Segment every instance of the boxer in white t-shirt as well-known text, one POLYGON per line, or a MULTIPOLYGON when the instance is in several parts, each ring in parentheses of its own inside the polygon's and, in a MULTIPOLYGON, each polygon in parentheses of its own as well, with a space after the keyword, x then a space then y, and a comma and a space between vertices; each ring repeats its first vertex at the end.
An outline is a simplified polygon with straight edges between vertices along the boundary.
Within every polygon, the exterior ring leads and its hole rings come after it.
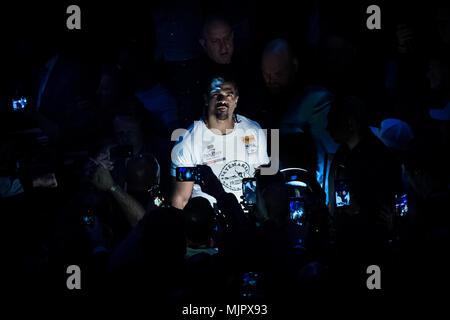
MULTIPOLYGON (((242 191, 242 178, 253 177, 256 168, 269 163, 267 152, 266 137, 259 124, 247 118, 234 113, 239 97, 238 91, 235 83, 221 78, 215 78, 210 82, 205 101, 205 110, 203 119, 194 122, 178 141, 172 151, 172 160, 171 175, 175 177, 177 167, 192 167, 198 165, 208 165, 219 179, 226 191, 235 194, 238 200, 241 201, 242 191)), ((173 206, 182 209, 191 197, 201 196, 207 198, 212 204, 216 202, 214 198, 202 192, 200 186, 191 182, 176 182, 171 200, 173 206)))

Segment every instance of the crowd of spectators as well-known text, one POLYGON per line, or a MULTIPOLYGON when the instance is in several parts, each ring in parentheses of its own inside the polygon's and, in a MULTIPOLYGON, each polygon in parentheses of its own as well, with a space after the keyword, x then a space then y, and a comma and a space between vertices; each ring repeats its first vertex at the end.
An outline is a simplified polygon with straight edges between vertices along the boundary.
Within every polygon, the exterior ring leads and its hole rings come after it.
MULTIPOLYGON (((366 267, 380 265, 383 291, 395 293, 421 289, 432 291, 448 285, 449 198, 450 178, 448 155, 450 144, 450 9, 432 4, 425 10, 415 4, 382 6, 382 30, 368 30, 365 25, 366 13, 363 5, 310 0, 297 7, 288 0, 269 4, 228 0, 211 3, 204 1, 171 1, 167 4, 140 4, 111 12, 82 8, 88 22, 76 36, 51 31, 52 25, 27 30, 18 26, 17 36, 3 39, 9 52, 2 59, 0 102, 0 196, 3 284, 13 291, 67 295, 128 295, 133 292, 145 292, 159 301, 188 302, 258 303, 314 296, 339 295, 343 290, 368 295, 366 267), (217 79, 228 85, 233 104, 234 125, 266 129, 267 153, 259 158, 261 164, 278 156, 273 147, 279 145, 279 170, 271 176, 255 171, 256 195, 252 207, 245 204, 206 163, 197 165, 200 178, 193 190, 208 196, 191 196, 193 185, 174 181, 174 169, 186 162, 174 160, 173 150, 178 151, 173 131, 201 120, 212 126, 207 101, 219 101, 222 109, 229 109, 228 99, 210 88, 217 79), (78 265, 82 271, 82 290, 69 290, 66 285, 69 265, 78 265), (108 31, 104 23, 120 23, 108 31), (96 26, 93 22, 95 13, 102 17, 96 26)), ((245 148, 253 148, 250 138, 245 148)))

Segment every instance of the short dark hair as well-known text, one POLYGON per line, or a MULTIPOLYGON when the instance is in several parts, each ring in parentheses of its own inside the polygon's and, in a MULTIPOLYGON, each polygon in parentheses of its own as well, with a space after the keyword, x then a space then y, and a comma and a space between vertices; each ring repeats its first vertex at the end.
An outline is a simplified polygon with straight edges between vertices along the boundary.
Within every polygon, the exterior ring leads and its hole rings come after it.
POLYGON ((221 74, 223 75, 216 75, 210 78, 210 79, 207 83, 205 88, 204 91, 207 96, 209 96, 210 92, 216 87, 224 83, 231 83, 234 87, 236 96, 239 96, 239 92, 237 83, 235 79, 228 75, 221 74))
MULTIPOLYGON (((237 82, 232 77, 225 75, 221 75, 217 76, 213 76, 207 83, 204 89, 205 105, 203 113, 203 116, 206 120, 207 116, 207 107, 206 107, 209 96, 212 90, 219 85, 225 83, 231 83, 234 87, 236 97, 237 96, 239 96, 239 92, 237 82)), ((238 123, 239 121, 236 116, 237 115, 233 114, 234 122, 238 123)))
POLYGON ((351 118, 355 120, 358 125, 358 131, 363 132, 367 130, 368 126, 368 118, 367 109, 366 105, 363 100, 355 96, 347 96, 345 97, 336 97, 336 99, 331 102, 331 108, 329 112, 328 117, 329 121, 340 121, 351 118))

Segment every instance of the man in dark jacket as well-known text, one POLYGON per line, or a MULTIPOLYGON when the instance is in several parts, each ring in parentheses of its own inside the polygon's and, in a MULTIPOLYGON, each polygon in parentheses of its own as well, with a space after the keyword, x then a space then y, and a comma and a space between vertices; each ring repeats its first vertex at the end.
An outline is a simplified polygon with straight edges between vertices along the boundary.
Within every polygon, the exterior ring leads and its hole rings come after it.
MULTIPOLYGON (((344 99, 337 99, 333 104, 328 116, 328 130, 331 136, 337 143, 341 144, 333 160, 330 170, 329 184, 330 188, 330 211, 335 223, 337 255, 339 265, 347 265, 344 269, 356 277, 370 265, 386 263, 389 243, 393 226, 395 194, 401 190, 401 165, 382 142, 368 130, 366 113, 364 103, 355 97, 348 97, 344 99), (337 203, 336 198, 349 194, 349 201, 337 203)), ((364 285, 367 276, 353 279, 364 285)))

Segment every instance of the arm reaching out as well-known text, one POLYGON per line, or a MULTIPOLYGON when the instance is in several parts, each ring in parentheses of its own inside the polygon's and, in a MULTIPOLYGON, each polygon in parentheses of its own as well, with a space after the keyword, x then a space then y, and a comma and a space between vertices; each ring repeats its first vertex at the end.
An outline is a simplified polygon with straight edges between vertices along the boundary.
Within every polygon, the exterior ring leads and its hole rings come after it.
POLYGON ((111 193, 114 198, 122 209, 131 225, 133 226, 137 224, 139 220, 141 220, 145 213, 144 207, 136 200, 131 196, 124 191, 118 186, 115 185, 112 177, 109 171, 103 166, 99 166, 96 171, 92 180, 90 181, 99 189, 111 193))

